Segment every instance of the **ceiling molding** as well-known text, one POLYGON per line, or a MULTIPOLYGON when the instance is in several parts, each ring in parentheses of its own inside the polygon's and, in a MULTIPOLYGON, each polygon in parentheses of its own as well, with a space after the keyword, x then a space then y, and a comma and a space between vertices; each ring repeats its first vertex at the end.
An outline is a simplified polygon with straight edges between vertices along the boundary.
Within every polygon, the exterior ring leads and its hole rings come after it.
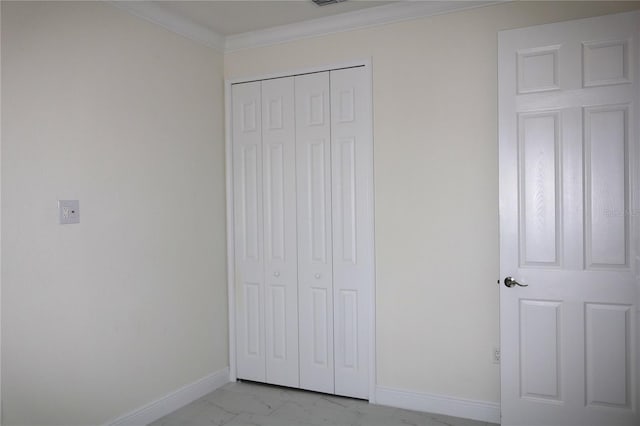
POLYGON ((125 11, 133 15, 159 25, 173 32, 216 50, 223 52, 225 45, 225 37, 213 31, 208 28, 176 14, 154 1, 107 1, 112 5, 125 11))
POLYGON ((403 1, 306 21, 249 32, 232 35, 226 37, 217 33, 205 26, 196 23, 171 11, 156 1, 116 1, 112 0, 108 3, 138 17, 159 25, 171 31, 221 52, 230 52, 278 44, 308 38, 371 27, 481 7, 505 2, 508 0, 489 1, 403 1))
POLYGON ((287 25, 279 26, 257 31, 228 36, 225 40, 225 52, 229 52, 278 44, 301 39, 372 27, 397 22, 454 12, 466 9, 470 9, 505 2, 504 1, 441 1, 437 2, 405 1, 364 9, 287 25))

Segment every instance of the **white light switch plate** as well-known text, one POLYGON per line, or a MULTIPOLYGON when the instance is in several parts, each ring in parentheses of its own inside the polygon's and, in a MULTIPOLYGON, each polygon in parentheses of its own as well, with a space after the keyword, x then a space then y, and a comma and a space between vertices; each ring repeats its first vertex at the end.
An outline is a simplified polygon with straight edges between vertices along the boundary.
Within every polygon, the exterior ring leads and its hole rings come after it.
POLYGON ((79 223, 80 219, 79 200, 58 200, 59 214, 59 224, 70 224, 79 223))

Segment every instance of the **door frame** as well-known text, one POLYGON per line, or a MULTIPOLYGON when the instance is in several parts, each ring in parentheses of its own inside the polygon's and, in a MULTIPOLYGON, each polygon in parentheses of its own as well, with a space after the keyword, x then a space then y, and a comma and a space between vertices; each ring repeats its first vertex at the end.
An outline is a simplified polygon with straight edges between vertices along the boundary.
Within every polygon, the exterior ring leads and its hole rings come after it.
MULTIPOLYGON (((225 110, 225 169, 226 205, 227 261, 229 360, 229 380, 234 383, 237 379, 236 354, 236 330, 235 317, 236 313, 235 268, 234 219, 232 133, 232 94, 231 89, 233 84, 278 78, 357 67, 364 67, 372 100, 370 108, 371 112, 372 162, 374 162, 375 154, 373 150, 375 138, 373 126, 373 93, 372 62, 371 58, 355 60, 299 69, 288 70, 239 78, 225 78, 224 88, 225 110)), ((375 183, 374 164, 371 164, 372 176, 372 185, 367 196, 368 204, 372 217, 373 228, 371 229, 372 247, 372 275, 373 279, 370 290, 369 325, 370 334, 368 339, 369 349, 369 403, 375 403, 376 375, 376 318, 375 229, 375 183)))

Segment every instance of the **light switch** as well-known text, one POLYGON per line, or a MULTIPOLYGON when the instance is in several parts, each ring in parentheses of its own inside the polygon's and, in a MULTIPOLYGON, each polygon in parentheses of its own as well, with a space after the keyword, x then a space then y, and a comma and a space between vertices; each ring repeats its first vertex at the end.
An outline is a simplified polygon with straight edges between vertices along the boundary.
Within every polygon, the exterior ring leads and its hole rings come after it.
POLYGON ((59 224, 70 224, 79 223, 80 219, 79 200, 58 200, 59 212, 59 224))

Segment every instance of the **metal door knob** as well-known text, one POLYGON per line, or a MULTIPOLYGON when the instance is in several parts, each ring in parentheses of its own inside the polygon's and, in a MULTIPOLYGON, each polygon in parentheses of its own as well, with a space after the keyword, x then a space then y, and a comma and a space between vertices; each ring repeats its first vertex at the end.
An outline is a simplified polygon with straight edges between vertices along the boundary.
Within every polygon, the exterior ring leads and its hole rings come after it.
POLYGON ((279 277, 280 275, 280 273, 276 271, 276 273, 275 271, 273 275, 276 277, 279 277))
POLYGON ((319 273, 317 273, 314 275, 316 279, 319 279, 321 276, 321 274, 319 273))
POLYGON ((510 288, 516 286, 525 287, 529 286, 526 284, 522 284, 517 281, 511 277, 509 276, 505 278, 504 281, 505 286, 509 287, 510 288))

